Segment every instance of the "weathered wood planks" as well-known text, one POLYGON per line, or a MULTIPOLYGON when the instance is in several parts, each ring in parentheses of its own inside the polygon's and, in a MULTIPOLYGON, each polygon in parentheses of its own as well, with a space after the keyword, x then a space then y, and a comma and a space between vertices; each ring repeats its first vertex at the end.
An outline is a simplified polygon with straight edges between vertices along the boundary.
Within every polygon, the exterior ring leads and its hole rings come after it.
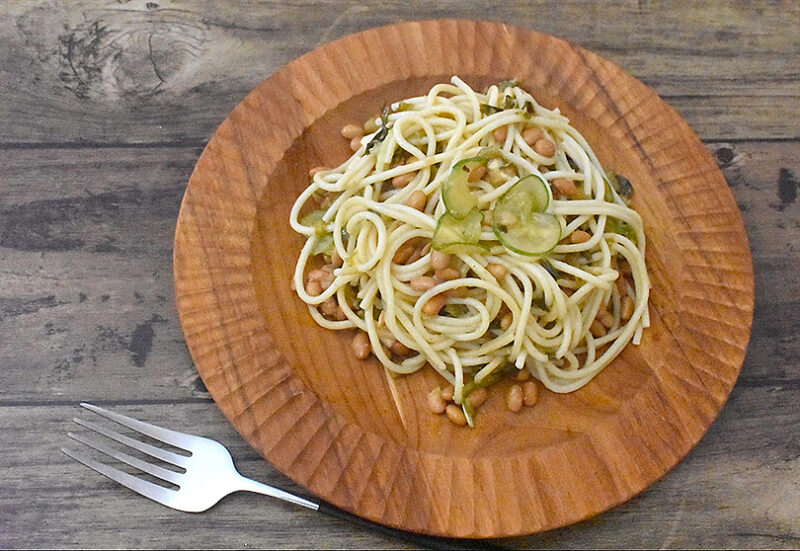
POLYGON ((333 0, 276 3, 168 2, 82 0, 78 3, 16 2, 3 5, 0 22, 0 105, 0 143, 202 143, 243 96, 282 65, 322 43, 359 30, 404 20, 452 17, 506 21, 570 40, 609 59, 652 87, 678 109, 696 131, 712 139, 800 137, 789 117, 797 115, 795 99, 800 81, 800 14, 797 3, 789 1, 761 4, 717 1, 698 4, 621 1, 593 5, 578 1, 499 3, 488 10, 480 3, 460 2, 368 4, 333 0))
POLYGON ((398 547, 404 543, 375 537, 338 521, 316 518, 257 496, 232 496, 207 516, 181 515, 144 501, 57 454, 80 399, 156 404, 119 408, 161 424, 192 431, 199 425, 231 447, 244 473, 292 489, 239 439, 199 385, 174 314, 170 258, 177 205, 201 147, 228 112, 255 85, 281 65, 321 43, 364 28, 397 21, 449 16, 503 20, 563 37, 603 55, 649 85, 670 103, 705 141, 723 171, 743 214, 755 264, 756 306, 751 343, 741 376, 725 409, 700 444, 674 471, 639 497, 591 521, 540 536, 505 542, 517 547, 797 547, 800 530, 792 504, 797 503, 800 442, 794 397, 800 381, 798 246, 800 231, 797 104, 800 97, 800 17, 797 2, 708 2, 701 5, 643 0, 592 5, 575 1, 496 4, 489 15, 481 2, 385 3, 379 7, 348 1, 262 3, 243 6, 217 2, 82 1, 69 3, 20 1, 0 4, 0 464, 0 547, 181 547, 202 545, 224 547, 398 547))

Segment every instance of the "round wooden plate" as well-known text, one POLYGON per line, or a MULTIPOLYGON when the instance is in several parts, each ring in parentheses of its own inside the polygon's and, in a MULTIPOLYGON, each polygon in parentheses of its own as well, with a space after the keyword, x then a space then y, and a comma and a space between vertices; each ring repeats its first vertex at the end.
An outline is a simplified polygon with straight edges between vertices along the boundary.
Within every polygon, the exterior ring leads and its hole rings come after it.
POLYGON ((212 397, 240 434, 274 466, 319 497, 368 519, 411 531, 455 537, 497 537, 533 533, 579 521, 629 499, 666 473, 695 445, 714 420, 737 379, 749 338, 753 305, 752 263, 740 214, 725 181, 708 152, 686 123, 650 89, 602 57, 551 36, 501 24, 460 20, 439 20, 398 24, 358 33, 325 45, 288 64, 251 92, 219 127, 199 159, 185 195, 176 230, 174 269, 178 310, 190 352, 212 397), (543 392, 539 404, 516 415, 505 410, 502 392, 495 392, 481 411, 474 430, 458 428, 428 411, 424 394, 441 381, 430 371, 389 381, 377 361, 362 362, 352 357, 350 332, 333 332, 317 327, 289 284, 302 239, 287 225, 290 207, 307 182, 311 166, 340 164, 351 152, 338 130, 347 122, 362 122, 387 103, 421 93, 456 74, 477 88, 512 77, 547 107, 559 106, 593 146, 603 165, 627 176, 635 185, 634 205, 645 221, 648 266, 652 285, 650 308, 652 324, 638 346, 630 346, 588 386, 567 396, 543 392))

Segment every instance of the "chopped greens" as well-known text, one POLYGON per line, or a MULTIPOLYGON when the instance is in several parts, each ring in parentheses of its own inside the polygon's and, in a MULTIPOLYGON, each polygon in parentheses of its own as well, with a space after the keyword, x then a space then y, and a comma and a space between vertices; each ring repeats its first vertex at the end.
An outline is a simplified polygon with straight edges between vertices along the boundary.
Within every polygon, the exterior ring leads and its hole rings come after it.
POLYGON ((489 115, 500 112, 510 109, 516 109, 517 105, 512 97, 505 97, 503 101, 503 105, 499 107, 486 103, 480 104, 480 110, 483 115, 489 115))
POLYGON ((555 281, 559 278, 559 273, 552 266, 549 262, 544 262, 543 261, 542 266, 555 281))
POLYGON ((373 147, 380 144, 388 135, 389 130, 388 125, 388 116, 390 112, 388 105, 383 107, 381 114, 381 124, 377 132, 366 146, 365 152, 369 153, 373 147))
POLYGON ((440 314, 449 317, 458 318, 465 315, 468 311, 468 307, 463 304, 446 304, 440 314))
POLYGON ((494 106, 487 103, 482 103, 484 104, 480 104, 480 110, 482 114, 487 115, 503 111, 504 109, 501 107, 494 106))
POLYGON ((637 242, 637 237, 634 228, 625 222, 614 218, 608 218, 606 222, 606 231, 610 233, 615 233, 623 236, 631 240, 636 244, 637 242))
POLYGON ((624 199, 630 199, 633 194, 633 188, 631 183, 628 179, 621 175, 617 175, 617 179, 619 183, 618 192, 624 199))
POLYGON ((533 103, 529 101, 526 100, 525 105, 524 103, 523 110, 529 115, 534 115, 535 113, 535 107, 533 103))
POLYGON ((607 178, 606 183, 612 187, 623 200, 627 201, 631 199, 633 195, 633 187, 630 181, 625 177, 610 170, 607 174, 607 178))
POLYGON ((512 88, 518 86, 518 82, 515 80, 511 79, 507 79, 498 83, 497 86, 500 91, 504 91, 508 88, 512 88))

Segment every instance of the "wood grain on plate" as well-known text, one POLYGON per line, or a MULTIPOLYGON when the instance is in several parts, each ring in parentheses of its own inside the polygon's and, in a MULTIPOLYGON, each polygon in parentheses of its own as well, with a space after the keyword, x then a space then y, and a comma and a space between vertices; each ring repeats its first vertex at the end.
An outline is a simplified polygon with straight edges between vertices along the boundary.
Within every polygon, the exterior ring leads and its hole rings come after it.
POLYGON ((249 94, 220 126, 203 153, 190 180, 179 217, 174 254, 177 304, 190 352, 211 395, 239 432, 273 465, 322 498, 372 520, 408 530, 458 537, 495 537, 531 533, 573 523, 627 500, 663 475, 692 448, 715 418, 737 378, 749 337, 753 303, 752 267, 742 220, 725 181, 707 151, 681 118, 648 88, 601 57, 550 36, 505 25, 458 20, 440 20, 380 27, 329 43, 290 63, 249 94), (350 334, 319 329, 288 284, 302 240, 288 227, 288 213, 312 166, 338 164, 350 153, 338 130, 344 123, 363 120, 389 102, 422 93, 455 73, 477 88, 513 76, 547 107, 559 106, 595 149, 602 163, 626 175, 635 185, 634 207, 642 214, 648 239, 647 263, 653 285, 650 306, 652 324, 638 347, 630 347, 588 386, 567 396, 544 393, 538 406, 516 415, 504 410, 499 392, 482 408, 475 430, 458 429, 426 409, 424 392, 439 381, 425 371, 395 381, 401 408, 395 408, 387 380, 377 361, 360 362, 350 354, 350 334))

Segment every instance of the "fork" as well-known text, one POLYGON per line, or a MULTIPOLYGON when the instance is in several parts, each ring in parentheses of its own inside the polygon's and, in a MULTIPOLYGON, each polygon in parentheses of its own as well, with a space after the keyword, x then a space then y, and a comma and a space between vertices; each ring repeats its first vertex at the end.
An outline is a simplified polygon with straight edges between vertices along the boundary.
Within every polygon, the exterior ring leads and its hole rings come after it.
POLYGON ((390 537, 402 538, 417 545, 431 549, 502 549, 484 541, 457 540, 427 536, 393 529, 348 513, 323 501, 313 501, 244 477, 237 470, 228 449, 215 440, 179 432, 154 425, 86 403, 80 403, 84 408, 150 438, 189 453, 183 455, 131 438, 90 421, 74 418, 75 423, 98 434, 183 470, 178 472, 132 456, 106 444, 103 440, 93 436, 69 432, 68 437, 110 457, 177 487, 173 489, 149 481, 96 460, 84 452, 73 449, 61 448, 62 452, 86 466, 130 489, 165 506, 185 512, 201 512, 209 509, 225 496, 238 491, 248 491, 273 497, 372 529, 390 537))

